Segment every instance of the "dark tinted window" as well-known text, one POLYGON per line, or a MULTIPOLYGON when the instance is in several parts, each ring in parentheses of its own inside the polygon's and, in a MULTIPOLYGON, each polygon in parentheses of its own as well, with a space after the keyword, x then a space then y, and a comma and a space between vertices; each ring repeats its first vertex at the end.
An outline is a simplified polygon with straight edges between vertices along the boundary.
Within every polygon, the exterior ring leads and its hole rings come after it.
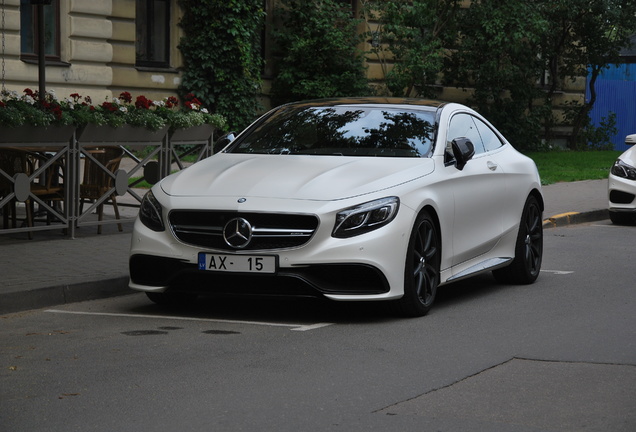
POLYGON ((451 141, 457 138, 469 138, 473 144, 476 154, 484 153, 485 150, 482 141, 481 137, 476 127, 473 116, 462 113, 453 116, 450 123, 447 139, 447 149, 450 150, 450 145, 451 141))
POLYGON ((143 67, 155 67, 166 68, 170 66, 170 59, 169 55, 170 45, 170 4, 168 0, 137 0, 136 5, 136 65, 143 67))
MULTIPOLYGON (((37 59, 38 51, 38 36, 37 6, 32 5, 30 0, 20 0, 20 27, 21 59, 37 59)), ((60 60, 59 9, 58 2, 55 1, 43 6, 44 33, 41 35, 44 40, 45 56, 47 60, 60 60)))
POLYGON ((414 111, 374 107, 338 106, 336 107, 291 107, 283 108, 253 127, 239 139, 229 151, 233 153, 297 154, 360 156, 413 157, 429 156, 434 132, 434 112, 414 111))
POLYGON ((502 141, 499 138, 492 129, 491 130, 488 126, 478 119, 475 118, 474 120, 486 151, 489 151, 497 149, 503 145, 502 141))

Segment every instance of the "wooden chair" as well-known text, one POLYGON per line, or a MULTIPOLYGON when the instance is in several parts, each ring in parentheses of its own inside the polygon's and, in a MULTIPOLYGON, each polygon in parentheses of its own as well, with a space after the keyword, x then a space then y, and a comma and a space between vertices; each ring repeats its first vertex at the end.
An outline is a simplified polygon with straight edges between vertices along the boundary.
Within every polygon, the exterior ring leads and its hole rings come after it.
MULTIPOLYGON (((12 150, 0 149, 0 180, 0 201, 2 201, 14 191, 12 179, 16 173, 23 172, 25 164, 19 154, 12 150)), ((17 200, 13 197, 1 208, 3 219, 3 228, 9 228, 9 218, 11 218, 12 223, 11 227, 15 228, 16 224, 16 204, 17 200)))
MULTIPOLYGON (((80 186, 80 215, 83 211, 83 205, 86 200, 96 201, 111 192, 107 199, 102 202, 97 206, 98 219, 100 223, 103 219, 103 210, 104 204, 110 201, 113 207, 115 213, 116 219, 120 219, 120 217, 114 189, 114 174, 119 168, 124 152, 120 147, 106 147, 92 150, 88 152, 100 163, 98 164, 89 157, 85 157, 83 180, 80 186)), ((123 231, 122 223, 118 223, 119 232, 123 231)), ((98 227, 98 234, 101 234, 102 228, 101 224, 98 227)))
MULTIPOLYGON (((22 173, 30 177, 36 172, 37 163, 45 163, 44 157, 36 153, 14 149, 0 149, 0 168, 5 174, 0 173, 0 200, 14 192, 14 182, 6 178, 6 176, 14 178, 16 174, 22 173)), ((30 194, 47 203, 64 200, 64 186, 59 183, 60 169, 63 177, 63 166, 58 163, 54 163, 46 169, 39 180, 30 182, 30 194)), ((3 208, 3 227, 7 227, 9 223, 9 217, 11 217, 11 227, 15 228, 17 219, 16 198, 15 195, 3 208)), ((26 216, 25 222, 28 227, 34 227, 34 200, 29 197, 24 201, 26 216)), ((51 214, 47 211, 47 224, 51 223, 51 214)), ((29 240, 33 233, 29 232, 29 240)))

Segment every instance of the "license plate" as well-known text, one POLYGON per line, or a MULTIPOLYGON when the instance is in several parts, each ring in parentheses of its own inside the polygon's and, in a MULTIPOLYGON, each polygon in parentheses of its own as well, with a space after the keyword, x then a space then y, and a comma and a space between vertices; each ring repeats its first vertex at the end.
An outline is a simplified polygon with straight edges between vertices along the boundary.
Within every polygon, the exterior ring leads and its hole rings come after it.
POLYGON ((199 270, 223 272, 265 273, 276 273, 276 256, 231 255, 203 253, 199 253, 198 258, 199 270))

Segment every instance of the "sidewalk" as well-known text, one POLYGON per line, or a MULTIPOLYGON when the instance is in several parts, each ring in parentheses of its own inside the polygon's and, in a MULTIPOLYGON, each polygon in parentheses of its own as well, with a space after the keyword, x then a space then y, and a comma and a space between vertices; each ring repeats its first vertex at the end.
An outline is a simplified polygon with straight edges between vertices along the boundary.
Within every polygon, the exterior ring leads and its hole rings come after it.
MULTIPOLYGON (((96 227, 83 227, 78 230, 75 239, 63 236, 61 232, 36 232, 33 240, 26 240, 26 234, 14 235, 0 235, 0 315, 60 304, 119 295, 131 292, 128 288, 128 253, 133 223, 125 223, 123 233, 118 233, 116 225, 104 225, 102 235, 96 235, 96 227)), ((545 228, 570 224, 589 222, 608 218, 607 180, 594 180, 550 185, 543 188, 546 207, 544 214, 545 228)))

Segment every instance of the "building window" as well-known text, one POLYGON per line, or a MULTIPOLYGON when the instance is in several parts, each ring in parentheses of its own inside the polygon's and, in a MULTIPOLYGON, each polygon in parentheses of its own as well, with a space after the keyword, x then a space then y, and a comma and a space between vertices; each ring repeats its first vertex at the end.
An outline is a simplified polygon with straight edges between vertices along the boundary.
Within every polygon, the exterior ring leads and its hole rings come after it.
MULTIPOLYGON (((33 5, 31 0, 20 0, 20 28, 21 50, 21 58, 24 60, 36 60, 38 55, 38 23, 37 6, 33 5)), ((46 60, 60 61, 60 24, 59 5, 57 1, 54 1, 49 4, 45 4, 43 8, 44 26, 44 32, 43 34, 46 60)))
POLYGON ((170 67, 170 0, 136 0, 136 65, 142 67, 153 67, 166 68, 170 67))

